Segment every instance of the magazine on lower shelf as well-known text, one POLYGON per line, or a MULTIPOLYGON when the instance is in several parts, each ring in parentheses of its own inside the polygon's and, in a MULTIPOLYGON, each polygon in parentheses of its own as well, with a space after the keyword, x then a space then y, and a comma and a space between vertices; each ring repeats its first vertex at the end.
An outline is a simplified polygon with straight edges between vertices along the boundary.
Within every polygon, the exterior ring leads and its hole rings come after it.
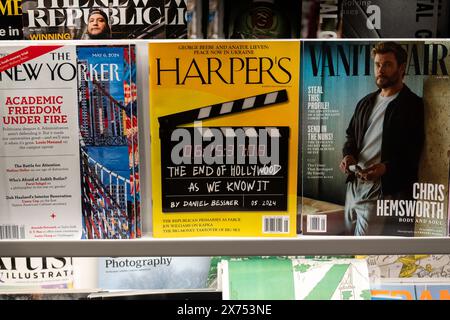
POLYGON ((23 16, 23 27, 24 39, 31 40, 93 40, 114 39, 147 39, 186 38, 187 34, 186 12, 187 8, 186 0, 138 0, 134 1, 122 0, 105 0, 93 2, 89 0, 69 1, 35 0, 22 0, 23 16))
POLYGON ((152 198, 153 232, 154 237, 223 236, 291 237, 295 235, 298 137, 298 107, 299 41, 249 41, 149 43, 151 140, 152 156, 152 198))
POLYGON ((214 288, 207 285, 208 273, 211 267, 211 259, 207 257, 111 257, 88 258, 42 257, 25 258, 15 257, 11 258, 0 257, 0 299, 8 299, 16 295, 18 299, 58 299, 58 297, 87 298, 88 296, 109 298, 120 296, 143 294, 154 295, 195 292, 204 293, 218 291, 214 288))
POLYGON ((383 38, 401 38, 405 39, 418 38, 447 38, 449 34, 449 24, 448 20, 450 12, 449 2, 444 0, 434 1, 422 1, 398 0, 394 1, 376 0, 367 1, 357 0, 302 0, 301 38, 352 38, 356 39, 383 38))
POLYGON ((446 38, 448 35, 448 20, 449 12, 448 1, 417 2, 413 3, 407 0, 399 0, 388 2, 381 0, 362 1, 354 0, 342 1, 342 38, 446 38))
POLYGON ((450 255, 426 254, 417 254, 413 255, 374 255, 366 256, 365 258, 368 264, 370 278, 375 282, 379 279, 385 280, 394 279, 405 280, 410 279, 429 279, 432 281, 442 279, 450 280, 450 255))

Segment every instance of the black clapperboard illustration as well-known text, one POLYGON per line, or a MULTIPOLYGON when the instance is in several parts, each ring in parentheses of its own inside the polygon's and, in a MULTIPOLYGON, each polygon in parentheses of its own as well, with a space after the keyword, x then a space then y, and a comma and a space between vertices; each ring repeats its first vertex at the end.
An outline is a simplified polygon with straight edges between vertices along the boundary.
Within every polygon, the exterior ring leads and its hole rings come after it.
MULTIPOLYGON (((251 114, 261 108, 269 107, 273 108, 289 99, 285 89, 202 107, 169 115, 158 117, 161 143, 162 197, 162 209, 163 213, 178 212, 232 211, 287 211, 289 126, 243 127, 230 126, 212 127, 202 125, 209 119, 245 112, 251 123, 251 114), (194 127, 183 127, 188 124, 194 124, 194 127)), ((268 124, 272 119, 267 119, 268 124)))

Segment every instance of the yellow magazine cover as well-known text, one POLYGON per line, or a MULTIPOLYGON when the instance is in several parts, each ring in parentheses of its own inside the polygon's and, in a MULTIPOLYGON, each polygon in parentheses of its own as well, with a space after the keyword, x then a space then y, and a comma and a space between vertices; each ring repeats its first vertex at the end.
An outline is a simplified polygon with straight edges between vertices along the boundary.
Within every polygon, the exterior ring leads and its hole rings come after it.
POLYGON ((233 236, 282 237, 296 236, 299 99, 299 62, 300 43, 294 40, 272 41, 247 41, 161 42, 149 44, 150 86, 150 108, 152 168, 152 209, 154 237, 233 236))

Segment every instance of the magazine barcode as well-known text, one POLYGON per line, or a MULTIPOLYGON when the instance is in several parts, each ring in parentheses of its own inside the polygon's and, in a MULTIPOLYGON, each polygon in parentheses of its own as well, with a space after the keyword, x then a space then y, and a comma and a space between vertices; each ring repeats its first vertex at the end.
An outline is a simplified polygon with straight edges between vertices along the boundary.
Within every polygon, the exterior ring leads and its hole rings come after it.
POLYGON ((0 240, 3 239, 25 239, 25 226, 23 225, 0 225, 0 240))
POLYGON ((307 215, 307 232, 326 232, 327 230, 327 226, 326 224, 327 220, 327 216, 325 215, 307 215))
POLYGON ((289 217, 283 216, 263 216, 263 233, 289 233, 289 217))

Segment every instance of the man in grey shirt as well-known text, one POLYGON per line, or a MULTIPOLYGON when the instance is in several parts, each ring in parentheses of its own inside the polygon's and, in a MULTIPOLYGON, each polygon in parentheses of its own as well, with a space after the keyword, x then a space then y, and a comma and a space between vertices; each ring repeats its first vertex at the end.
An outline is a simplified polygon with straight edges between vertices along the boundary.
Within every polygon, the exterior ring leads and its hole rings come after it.
POLYGON ((379 90, 368 95, 359 101, 346 132, 346 140, 343 150, 343 158, 340 164, 340 168, 347 176, 347 188, 345 206, 345 222, 346 234, 353 235, 402 235, 413 236, 414 222, 400 223, 382 216, 377 216, 377 200, 384 199, 411 199, 412 184, 417 181, 418 166, 424 138, 423 119, 423 104, 422 99, 413 93, 403 82, 407 58, 407 53, 400 45, 394 42, 383 42, 376 45, 372 51, 376 81, 379 90))

